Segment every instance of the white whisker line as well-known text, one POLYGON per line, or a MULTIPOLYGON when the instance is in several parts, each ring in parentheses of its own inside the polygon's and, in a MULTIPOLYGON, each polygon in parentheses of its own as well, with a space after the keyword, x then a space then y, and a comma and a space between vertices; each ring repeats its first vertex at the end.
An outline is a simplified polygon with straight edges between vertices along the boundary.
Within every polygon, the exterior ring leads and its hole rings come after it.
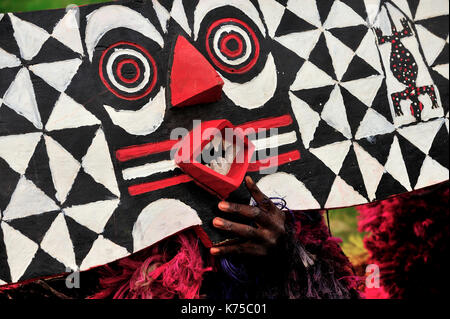
POLYGON ((177 167, 174 160, 167 160, 158 162, 151 163, 140 166, 125 169, 122 171, 124 180, 129 180, 137 178, 146 177, 159 173, 175 170, 177 167))
POLYGON ((297 136, 295 131, 294 131, 286 133, 272 136, 271 137, 254 140, 252 140, 252 142, 255 146, 255 151, 258 151, 270 148, 274 148, 294 143, 297 141, 297 136))
MULTIPOLYGON (((123 170, 122 172, 124 180, 130 180, 138 178, 148 177, 155 174, 160 173, 172 171, 179 167, 176 165, 174 160, 165 160, 156 162, 134 167, 128 168, 123 170)), ((252 142, 255 146, 255 151, 259 151, 270 148, 274 148, 294 143, 297 141, 297 136, 295 131, 286 133, 272 136, 271 137, 252 140, 252 142)))

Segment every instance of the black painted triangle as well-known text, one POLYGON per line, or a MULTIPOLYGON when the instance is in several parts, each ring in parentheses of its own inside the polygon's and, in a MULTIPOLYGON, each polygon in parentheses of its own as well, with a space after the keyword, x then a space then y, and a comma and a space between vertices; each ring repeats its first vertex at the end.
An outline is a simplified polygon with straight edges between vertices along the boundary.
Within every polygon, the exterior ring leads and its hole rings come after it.
POLYGON ((444 123, 441 128, 436 135, 431 147, 428 155, 435 160, 444 167, 449 168, 449 135, 446 127, 444 123))
POLYGON ((18 72, 21 68, 21 66, 17 67, 0 69, 0 98, 3 98, 6 92, 16 77, 16 76, 18 72))
POLYGON ((315 132, 313 141, 309 144, 311 148, 316 148, 324 146, 333 143, 347 140, 343 135, 332 127, 327 124, 325 120, 321 120, 315 132))
POLYGON ((342 79, 342 82, 345 82, 360 79, 362 78, 366 78, 373 75, 380 75, 376 70, 361 58, 359 56, 355 55, 342 79))
POLYGON ((378 160, 379 163, 384 166, 388 158, 393 140, 394 134, 389 134, 379 135, 369 138, 371 139, 365 138, 357 141, 359 145, 373 157, 378 160))
POLYGON ((435 60, 433 65, 448 64, 449 62, 449 45, 450 44, 446 43, 443 50, 441 52, 435 60))
POLYGON ((355 136, 357 130, 368 109, 368 107, 343 87, 341 87, 341 91, 344 103, 346 110, 347 117, 351 130, 353 136, 355 136))
POLYGON ((424 20, 416 21, 416 24, 419 24, 423 26, 429 31, 435 35, 445 40, 446 40, 449 34, 449 18, 448 14, 440 16, 436 17, 430 18, 424 20))
POLYGON ((41 49, 37 55, 31 60, 29 64, 31 65, 43 63, 47 63, 58 62, 78 58, 81 56, 77 53, 76 53, 55 39, 51 37, 43 44, 41 49), (54 53, 57 52, 57 54, 54 53))
POLYGON ((324 71, 334 79, 337 80, 334 69, 332 59, 329 53, 329 50, 327 46, 325 37, 323 33, 322 33, 315 47, 312 51, 309 58, 310 62, 314 63, 317 67, 324 71))
POLYGON ((430 71, 434 84, 438 87, 441 99, 441 102, 440 106, 444 108, 444 115, 445 113, 446 115, 449 110, 449 80, 445 78, 440 74, 434 70, 432 68, 430 71))
POLYGON ((67 272, 65 265, 64 265, 54 258, 52 257, 40 248, 39 248, 36 253, 32 261, 23 275, 20 279, 20 281, 53 275, 62 274, 67 272))
POLYGON ((313 30, 317 28, 299 17, 290 11, 291 10, 286 9, 282 18, 275 34, 277 37, 281 36, 295 32, 301 32, 313 30))
POLYGON ((316 2, 322 24, 324 24, 328 16, 332 6, 335 1, 333 0, 321 0, 316 2))
POLYGON ((77 265, 81 265, 82 262, 89 252, 94 242, 98 238, 98 234, 85 227, 81 225, 71 218, 67 216, 65 217, 71 240, 73 244, 75 255, 77 265))
POLYGON ((25 173, 26 178, 31 181, 48 196, 54 200, 56 200, 55 193, 56 195, 56 191, 54 187, 51 172, 49 165, 49 160, 44 139, 42 135, 41 139, 36 147, 35 151, 29 162, 28 167, 25 173))
POLYGON ((376 199, 384 199, 392 195, 397 194, 401 194, 407 192, 407 191, 396 179, 392 177, 389 173, 385 172, 382 177, 378 186, 376 193, 376 199))
POLYGON ((0 107, 0 136, 21 134, 35 132, 37 131, 36 127, 24 117, 20 115, 5 105, 0 107))
POLYGON ((96 182, 89 174, 85 173, 82 168, 79 172, 69 193, 66 202, 64 203, 64 207, 69 207, 75 205, 80 205, 103 200, 116 199, 114 198, 118 198, 114 195, 102 185, 96 182))
POLYGON ((45 30, 50 34, 52 33, 54 28, 57 24, 65 15, 65 10, 47 10, 44 19, 42 12, 35 11, 19 13, 15 13, 15 16, 23 20, 31 23, 45 30))
POLYGON ((14 36, 14 30, 12 26, 10 21, 10 17, 6 14, 0 21, 0 48, 1 48, 7 52, 14 55, 19 58, 21 58, 20 51, 14 36))
POLYGON ((20 174, 19 174, 9 167, 8 163, 0 157, 0 210, 3 211, 5 210, 10 201, 10 199, 15 189, 20 178, 20 174))
POLYGON ((76 128, 67 129, 52 131, 47 134, 53 138, 71 154, 72 154, 75 159, 81 162, 83 157, 85 156, 89 147, 90 146, 99 126, 95 125, 91 126, 76 128))
POLYGON ((10 276, 10 272, 9 265, 7 261, 8 259, 6 249, 6 247, 4 243, 4 237, 1 225, 1 221, 0 224, 0 280, 9 283, 12 281, 10 276))
POLYGON ((286 7, 289 0, 276 0, 276 1, 286 7))
POLYGON ((37 215, 30 216, 10 221, 9 224, 14 228, 38 244, 40 244, 45 235, 49 229, 51 225, 60 212, 56 211, 57 212, 49 212, 37 215))
POLYGON ((367 14, 365 5, 364 1, 358 0, 359 1, 351 0, 340 0, 351 8, 359 15, 365 20, 367 19, 367 14))
POLYGON ((298 171, 298 176, 300 181, 304 183, 307 188, 312 194, 315 199, 319 202, 322 207, 324 207, 333 184, 336 177, 335 173, 319 159, 307 150, 302 150, 302 159, 304 163, 308 163, 308 169, 303 169, 298 171))
POLYGON ((42 123, 47 123, 48 118, 49 118, 55 104, 60 97, 61 93, 49 85, 43 80, 32 72, 30 72, 30 77, 33 84, 36 100, 40 114, 42 123))
POLYGON ((298 72, 303 65, 305 60, 295 53, 276 41, 273 41, 271 45, 272 45, 272 56, 273 54, 278 74, 283 74, 283 83, 287 83, 287 85, 280 86, 281 89, 289 90, 289 85, 293 83, 298 72))
POLYGON ((354 26, 340 28, 336 28, 328 30, 337 38, 343 43, 350 48, 355 52, 358 48, 361 42, 367 33, 368 31, 367 27, 362 25, 354 26))
POLYGON ((407 0, 408 3, 410 8, 411 13, 413 17, 414 18, 416 14, 418 6, 421 0, 407 0))
POLYGON ((174 0, 157 0, 165 9, 166 7, 166 10, 170 13, 172 7, 173 1, 174 0))
POLYGON ((195 9, 196 9, 199 2, 199 0, 183 0, 183 5, 188 22, 189 25, 191 29, 193 29, 194 23, 195 13, 195 9))
POLYGON ((426 157, 426 155, 401 135, 397 133, 397 139, 398 137, 399 144, 403 157, 408 174, 411 185, 416 185, 418 178, 419 178, 422 165, 426 157))
POLYGON ((387 88, 385 79, 383 79, 382 83, 372 103, 372 108, 380 114, 382 115, 389 121, 393 124, 394 123, 388 98, 387 96, 388 96, 387 88))
POLYGON ((363 177, 360 171, 356 155, 354 149, 352 144, 344 161, 341 169, 339 175, 347 184, 351 186, 361 195, 368 199, 365 185, 363 177))
POLYGON ((321 114, 324 106, 329 99, 330 95, 334 88, 334 84, 330 86, 308 89, 292 92, 292 93, 305 102, 314 110, 320 114, 321 114))

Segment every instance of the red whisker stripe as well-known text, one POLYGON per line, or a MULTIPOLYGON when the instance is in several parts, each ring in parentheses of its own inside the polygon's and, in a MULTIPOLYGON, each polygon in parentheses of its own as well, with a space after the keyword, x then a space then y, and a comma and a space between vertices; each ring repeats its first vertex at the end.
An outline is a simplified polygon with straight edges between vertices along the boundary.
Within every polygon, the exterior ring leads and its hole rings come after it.
POLYGON ((299 160, 301 158, 300 153, 298 150, 294 150, 296 151, 293 151, 276 156, 270 157, 263 160, 260 160, 253 163, 250 163, 248 168, 247 171, 250 172, 255 172, 266 169, 274 167, 277 167, 288 163, 299 160))
MULTIPOLYGON (((116 158, 121 162, 125 162, 134 159, 143 157, 154 154, 169 151, 173 148, 172 147, 180 140, 168 140, 160 142, 140 145, 131 146, 120 149, 116 151, 116 158)), ((256 131, 259 129, 266 129, 277 128, 291 125, 293 121, 291 115, 284 115, 277 117, 269 118, 248 122, 238 126, 240 128, 244 130, 248 129, 252 129, 256 131)))
POLYGON ((116 151, 116 157, 119 161, 123 162, 153 154, 164 152, 171 150, 172 148, 179 140, 168 140, 163 142, 143 144, 143 145, 130 146, 116 151))
POLYGON ((190 182, 193 180, 190 176, 183 174, 177 176, 157 181, 130 186, 128 189, 130 195, 135 196, 146 193, 151 192, 180 184, 190 182))
MULTIPOLYGON (((157 181, 130 186, 128 189, 130 195, 135 196, 151 192, 173 186, 193 181, 193 179, 187 175, 183 174, 177 176, 157 181)), ((254 163, 250 163, 247 172, 255 172, 277 166, 280 166, 300 159, 300 152, 296 150, 291 152, 290 152, 268 158, 261 161, 257 161, 254 163)))
POLYGON ((269 118, 248 122, 238 126, 238 128, 240 128, 244 130, 247 129, 254 129, 255 131, 259 129, 266 129, 277 128, 291 125, 293 121, 291 116, 289 115, 284 115, 279 117, 269 118))

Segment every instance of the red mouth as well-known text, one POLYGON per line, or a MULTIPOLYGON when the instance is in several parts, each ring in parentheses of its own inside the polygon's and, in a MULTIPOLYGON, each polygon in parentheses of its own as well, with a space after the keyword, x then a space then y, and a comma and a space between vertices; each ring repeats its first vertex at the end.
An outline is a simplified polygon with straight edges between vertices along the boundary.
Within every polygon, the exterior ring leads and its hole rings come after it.
MULTIPOLYGON (((237 183, 237 179, 241 183, 245 173, 252 172, 259 172, 276 166, 278 167, 299 160, 301 157, 299 151, 295 149, 291 151, 261 160, 252 161, 252 154, 242 157, 246 160, 234 164, 235 166, 231 170, 231 164, 227 174, 220 173, 207 166, 198 159, 199 152, 198 147, 196 152, 186 152, 186 157, 185 162, 189 162, 191 158, 197 161, 192 161, 188 168, 189 174, 185 171, 184 174, 177 174, 174 172, 171 177, 144 182, 136 183, 128 187, 128 191, 131 196, 136 196, 152 192, 174 186, 194 181, 200 186, 217 195, 221 193, 208 187, 206 178, 211 178, 213 184, 217 182, 222 183, 227 182, 230 188, 237 183), (196 172, 200 172, 204 175, 198 180, 192 176, 196 172), (234 183, 227 181, 227 177, 234 179, 234 183), (247 168, 244 172, 245 164, 247 168)), ((154 143, 150 143, 125 147, 116 151, 116 157, 119 162, 124 163, 132 162, 137 159, 161 153, 168 153, 174 150, 176 155, 184 139, 182 140, 167 140, 154 143)), ((227 120, 219 120, 210 122, 202 123, 202 128, 207 124, 216 128, 233 128, 238 134, 238 128, 244 131, 251 128, 255 131, 286 127, 291 126, 293 122, 291 115, 282 115, 282 116, 259 119, 251 122, 244 123, 234 127, 227 120), (211 123, 223 121, 221 125, 211 123)), ((202 152, 212 141, 212 137, 202 141, 199 146, 202 152)))
POLYGON ((175 157, 175 163, 179 167, 188 175, 193 178, 194 182, 206 190, 216 195, 222 199, 227 198, 229 194, 238 188, 242 182, 248 169, 250 160, 253 155, 255 147, 243 133, 242 129, 236 129, 228 120, 216 120, 203 123, 192 130, 181 142, 175 157), (204 164, 202 160, 205 151, 209 152, 212 147, 213 152, 223 150, 227 151, 226 157, 219 156, 204 164), (231 133, 231 138, 226 138, 227 134, 226 130, 231 133), (227 149, 224 149, 226 144, 228 144, 227 149))

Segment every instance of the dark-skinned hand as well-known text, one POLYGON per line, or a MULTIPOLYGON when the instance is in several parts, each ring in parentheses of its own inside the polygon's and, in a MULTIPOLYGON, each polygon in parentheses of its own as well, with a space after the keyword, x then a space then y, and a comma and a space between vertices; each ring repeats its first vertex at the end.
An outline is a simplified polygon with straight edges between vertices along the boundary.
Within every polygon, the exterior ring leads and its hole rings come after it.
POLYGON ((212 255, 219 255, 234 254, 258 256, 265 256, 269 255, 275 251, 285 238, 286 234, 285 222, 286 218, 285 213, 281 210, 266 196, 262 193, 251 178, 248 175, 245 179, 246 185, 251 195, 257 204, 257 206, 252 206, 233 203, 223 201, 218 204, 220 210, 227 213, 240 215, 253 222, 253 226, 238 223, 217 217, 213 219, 213 224, 216 228, 234 233, 246 241, 239 243, 225 245, 211 248, 210 251, 212 255))

